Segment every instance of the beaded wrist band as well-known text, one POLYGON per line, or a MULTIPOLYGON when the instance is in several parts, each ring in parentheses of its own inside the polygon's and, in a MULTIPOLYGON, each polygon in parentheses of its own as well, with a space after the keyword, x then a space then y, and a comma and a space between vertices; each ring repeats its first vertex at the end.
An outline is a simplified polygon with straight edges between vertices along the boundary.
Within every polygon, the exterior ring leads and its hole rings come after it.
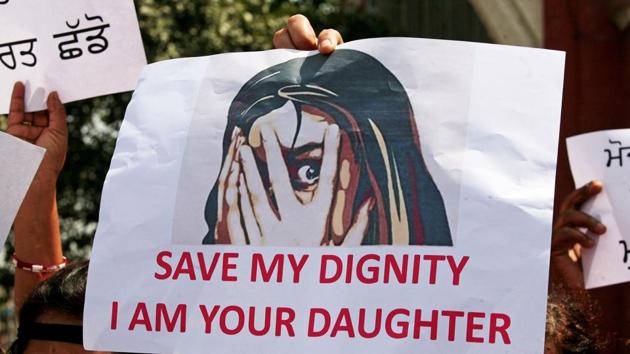
POLYGON ((58 264, 52 265, 43 265, 33 264, 22 261, 17 258, 15 254, 13 254, 12 259, 14 264, 16 268, 26 271, 34 273, 53 273, 59 270, 64 268, 68 262, 66 258, 67 257, 63 257, 62 262, 58 264))

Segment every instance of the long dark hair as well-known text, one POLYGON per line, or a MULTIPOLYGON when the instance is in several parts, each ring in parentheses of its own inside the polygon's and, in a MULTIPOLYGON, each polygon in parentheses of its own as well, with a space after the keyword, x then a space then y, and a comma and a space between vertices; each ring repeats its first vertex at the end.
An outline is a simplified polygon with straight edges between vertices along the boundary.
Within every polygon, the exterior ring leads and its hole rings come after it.
MULTIPOLYGON (((427 169, 422 157, 418 133, 411 104, 403 86, 394 75, 377 60, 371 56, 355 50, 340 49, 328 56, 318 54, 303 58, 292 59, 259 72, 244 85, 233 100, 229 110, 223 142, 223 164, 233 131, 238 126, 247 138, 254 122, 259 118, 291 102, 296 108, 296 136, 300 129, 302 107, 313 107, 329 115, 342 131, 346 133, 360 169, 357 192, 352 207, 355 211, 370 196, 382 199, 370 213, 370 222, 363 244, 395 244, 396 233, 404 233, 412 245, 453 245, 442 197, 427 169)), ((216 182, 206 203, 205 216, 209 230, 202 243, 215 244, 215 227, 217 223, 217 200, 218 186, 216 182)))

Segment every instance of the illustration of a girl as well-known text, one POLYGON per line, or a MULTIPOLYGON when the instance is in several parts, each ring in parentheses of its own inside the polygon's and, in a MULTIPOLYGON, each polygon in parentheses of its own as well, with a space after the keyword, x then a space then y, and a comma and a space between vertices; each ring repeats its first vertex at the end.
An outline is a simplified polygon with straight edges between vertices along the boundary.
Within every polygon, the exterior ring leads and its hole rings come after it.
POLYGON ((221 171, 207 200, 205 215, 209 230, 202 241, 206 244, 238 244, 287 246, 360 245, 453 245, 442 197, 423 160, 415 117, 407 93, 396 77, 375 58, 356 50, 340 49, 328 56, 319 54, 290 60, 263 70, 244 84, 230 106, 223 143, 223 161, 221 171))

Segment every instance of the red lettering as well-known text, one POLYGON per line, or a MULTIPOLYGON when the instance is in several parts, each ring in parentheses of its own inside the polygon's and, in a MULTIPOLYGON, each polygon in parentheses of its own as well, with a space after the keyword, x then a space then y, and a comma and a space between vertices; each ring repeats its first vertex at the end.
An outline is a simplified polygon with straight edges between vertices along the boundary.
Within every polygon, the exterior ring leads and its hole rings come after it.
POLYGON ((146 331, 152 332, 152 327, 146 305, 143 301, 137 304, 136 309, 133 316, 128 329, 129 331, 133 331, 136 326, 144 326, 146 331))
POLYGON ((295 335, 294 329, 292 324, 295 319, 295 312, 293 309, 285 307, 278 307, 276 313, 276 321, 275 336, 282 336, 282 327, 286 327, 285 328, 289 337, 294 337, 295 335))
POLYGON ((351 254, 347 256, 346 274, 345 283, 349 284, 350 283, 351 283, 352 278, 353 260, 354 258, 352 254, 351 254))
POLYGON ((507 331, 511 324, 511 319, 508 315, 500 313, 492 313, 490 316, 489 342, 490 343, 495 343, 497 333, 501 334, 502 339, 504 344, 511 344, 511 340, 507 331), (500 325, 496 324, 499 320, 503 323, 500 325))
MULTIPOLYGON (((381 256, 374 254, 366 254, 361 257, 357 263, 357 279, 361 282, 367 284, 373 284, 379 281, 379 266, 368 266, 366 270, 370 275, 370 277, 366 277, 364 273, 364 263, 370 260, 375 261, 379 261, 381 256)), ((349 283, 348 278, 346 282, 349 283)))
POLYGON ((412 283, 414 284, 418 284, 419 282, 420 265, 421 259, 421 255, 414 255, 413 260, 414 258, 413 264, 414 264, 412 276, 412 283))
POLYGON ((299 262, 296 262, 296 258, 294 254, 289 254, 288 256, 289 262, 293 270, 293 283, 299 283, 301 270, 302 270, 307 261, 310 255, 306 254, 301 256, 299 262))
POLYGON ((466 314, 462 311, 452 311, 444 310, 446 311, 442 311, 442 316, 445 316, 449 318, 448 327, 448 341, 453 341, 455 340, 455 336, 456 322, 457 317, 464 317, 465 315, 466 314))
POLYGON ((228 306, 223 309, 220 315, 220 327, 222 332, 228 335, 235 335, 241 332, 244 326, 244 319, 245 315, 243 310, 240 307, 232 305, 233 306, 228 306), (228 325, 227 317, 230 313, 231 312, 236 313, 236 320, 237 320, 236 324, 233 328, 229 328, 228 325))
POLYGON ((453 273, 453 285, 457 286, 460 282, 460 275, 468 261, 470 257, 468 256, 463 256, 458 265, 455 262, 454 257, 450 256, 447 256, 447 260, 450 267, 453 273))
POLYGON ((408 321, 400 321, 396 322, 396 327, 400 329, 398 332, 394 331, 394 325, 393 327, 394 318, 399 315, 403 315, 408 317, 410 314, 409 310, 405 309, 397 308, 388 313, 385 323, 385 328, 386 332, 390 337, 394 338, 399 339, 407 337, 409 324, 408 321))
POLYGON ((355 334, 351 319, 350 313, 348 308, 342 308, 339 312, 339 314, 331 332, 331 337, 336 337, 339 331, 343 331, 347 332, 347 333, 350 338, 354 338, 355 334))
POLYGON ((112 302, 112 313, 110 325, 110 329, 112 330, 116 330, 117 328, 118 307, 118 303, 117 301, 113 301, 115 302, 112 302))
POLYGON ((399 265, 395 256, 387 254, 385 257, 384 283, 389 283, 390 276, 390 272, 393 271, 398 282, 402 284, 406 283, 407 278, 408 262, 408 255, 403 255, 402 266, 399 265))
POLYGON ((249 314, 248 325, 250 333, 255 336, 261 336, 265 335, 269 332, 271 325, 271 307, 265 307, 265 314, 263 320, 263 328, 260 330, 256 329, 255 324, 255 313, 256 311, 254 306, 249 307, 249 314))
POLYGON ((414 331, 413 335, 414 339, 420 339, 421 329, 422 327, 426 327, 430 328, 430 340, 437 340, 438 315, 439 314, 438 310, 433 310, 432 313, 431 320, 426 321, 421 319, 422 311, 420 308, 415 311, 414 326, 414 331))
POLYGON ((485 314, 480 312, 469 312, 467 317, 466 338, 466 342, 477 343, 483 343, 484 340, 483 337, 477 337, 474 335, 474 331, 483 329, 483 325, 478 323, 473 322, 478 318, 485 318, 485 314))
POLYGON ((197 252, 197 256, 200 268, 202 280, 206 281, 211 280, 212 276, 217 265, 219 259, 221 255, 219 252, 215 252, 213 256, 209 267, 206 267, 204 253, 202 252, 197 252))
POLYGON ((326 309, 322 308, 311 308, 309 314, 308 333, 308 337, 320 337, 327 333, 331 322, 331 318, 330 314, 326 309), (317 315, 321 315, 323 318, 323 324, 321 330, 315 330, 315 319, 317 315))
POLYGON ((425 254, 424 259, 430 261, 430 269, 429 284, 434 284, 436 283, 437 271, 438 262, 443 261, 447 258, 446 257, 442 255, 426 255, 425 254))
POLYGON ((173 280, 177 280, 181 274, 187 274, 190 280, 196 280, 196 277, 193 264, 192 263, 192 258, 190 252, 183 252, 179 261, 177 265, 173 276, 173 280))
POLYGON ((259 253, 254 253, 252 256, 252 260, 251 281, 256 283, 258 270, 260 269, 261 277, 263 282, 269 282, 274 272, 276 272, 276 282, 282 282, 283 276, 283 265, 284 255, 280 254, 274 255, 273 259, 269 268, 266 267, 263 255, 259 253))
POLYGON ((222 267, 223 265, 222 274, 222 281, 233 281, 231 282, 237 281, 237 277, 229 274, 229 271, 237 268, 236 264, 230 261, 239 257, 239 253, 224 253, 223 256, 223 260, 222 267))
POLYGON ((159 303, 156 306, 156 314, 155 331, 161 331, 162 322, 164 321, 167 332, 173 332, 177 323, 180 322, 180 332, 182 333, 186 331, 186 304, 181 304, 177 305, 175 312, 172 318, 169 317, 168 312, 166 305, 167 304, 159 303))
POLYGON ((172 253, 168 251, 162 251, 157 254, 156 261, 157 265, 163 269, 164 273, 162 274, 158 273, 154 273, 154 277, 159 280, 164 280, 170 277, 172 272, 172 268, 168 262, 163 259, 166 258, 170 258, 172 257, 172 253))
POLYGON ((205 333, 209 334, 210 332, 211 334, 211 327, 213 320, 218 312, 220 307, 221 306, 217 305, 213 306, 211 311, 212 312, 208 313, 206 306, 202 304, 203 305, 199 305, 199 307, 202 313, 205 323, 205 333))
POLYGON ((320 275, 319 279, 320 283, 324 284, 336 282, 341 276, 343 268, 343 263, 340 257, 333 255, 322 255, 321 262, 320 271, 320 275), (336 265, 336 271, 331 277, 327 277, 327 267, 328 261, 333 261, 336 265))
POLYGON ((367 331, 365 327, 367 322, 366 317, 366 309, 362 308, 359 311, 359 322, 358 331, 360 336, 364 338, 373 338, 377 336, 380 331, 382 314, 382 309, 380 308, 376 309, 375 319, 374 324, 374 329, 370 332, 367 331))

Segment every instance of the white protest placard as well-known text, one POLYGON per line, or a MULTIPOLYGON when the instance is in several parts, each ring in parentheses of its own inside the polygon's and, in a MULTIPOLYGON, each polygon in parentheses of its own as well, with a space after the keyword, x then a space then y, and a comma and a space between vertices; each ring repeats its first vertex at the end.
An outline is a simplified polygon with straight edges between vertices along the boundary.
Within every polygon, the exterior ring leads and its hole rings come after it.
POLYGON ((132 90, 135 86, 140 72, 146 61, 133 0, 100 1, 96 0, 64 0, 50 1, 28 0, 0 0, 0 22, 2 26, 0 33, 0 114, 8 113, 13 82, 21 81, 26 83, 25 103, 27 111, 46 109, 46 99, 49 91, 56 90, 64 103, 97 96, 132 90))
POLYGON ((23 141, 6 133, 0 132, 0 244, 4 244, 12 224, 20 206, 43 158, 45 153, 45 149, 23 141))
POLYGON ((620 129, 616 130, 606 130, 578 135, 567 139, 567 147, 570 165, 575 184, 579 187, 593 180, 600 180, 603 184, 603 191, 582 206, 582 210, 598 219, 605 225, 607 230, 605 234, 591 237, 596 243, 592 249, 582 249, 582 262, 585 285, 586 289, 601 287, 630 281, 630 219, 627 214, 627 210, 630 205, 630 129, 620 129))
POLYGON ((450 41, 393 38, 355 41, 340 46, 332 55, 286 50, 227 54, 163 62, 146 67, 128 107, 103 192, 99 222, 90 268, 84 322, 84 344, 91 350, 173 353, 275 353, 539 353, 543 351, 549 252, 564 56, 562 52, 450 41))

